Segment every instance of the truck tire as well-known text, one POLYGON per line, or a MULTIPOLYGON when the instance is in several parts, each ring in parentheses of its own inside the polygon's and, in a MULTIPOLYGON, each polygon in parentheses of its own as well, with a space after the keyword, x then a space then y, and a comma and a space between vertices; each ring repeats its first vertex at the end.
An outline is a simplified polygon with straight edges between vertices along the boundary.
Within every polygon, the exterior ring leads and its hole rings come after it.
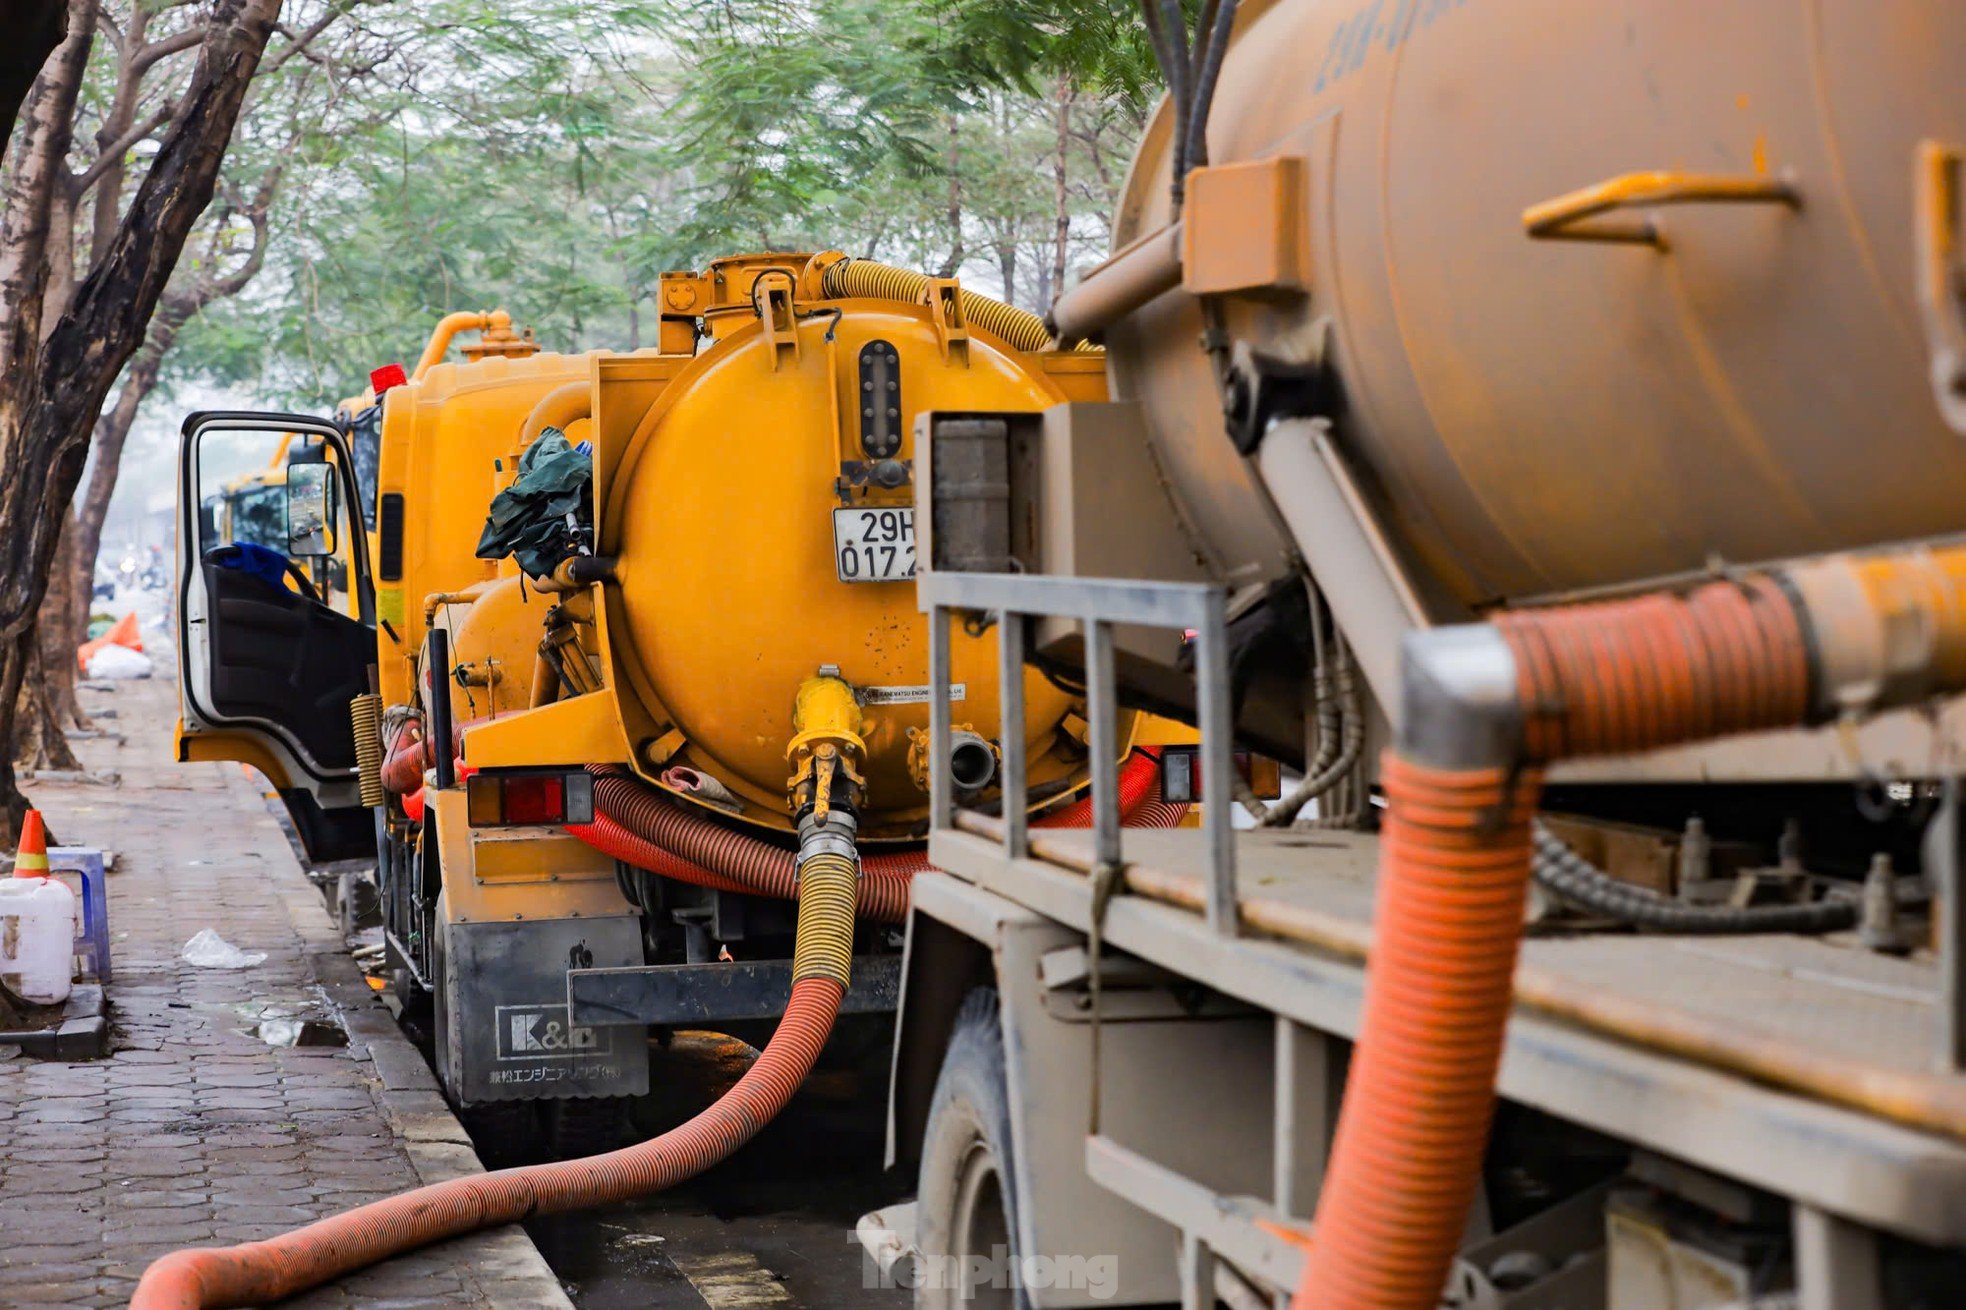
POLYGON ((626 1116, 622 1097, 544 1099, 539 1104, 544 1124, 547 1148, 550 1158, 557 1160, 583 1158, 612 1150, 623 1144, 626 1116))
POLYGON ((997 990, 980 986, 965 997, 955 1021, 931 1102, 923 1144, 918 1185, 918 1245, 922 1257, 915 1292, 916 1310, 1028 1310, 1028 1297, 1015 1285, 1017 1212, 1011 1164, 1011 1142, 1006 1073, 997 990))

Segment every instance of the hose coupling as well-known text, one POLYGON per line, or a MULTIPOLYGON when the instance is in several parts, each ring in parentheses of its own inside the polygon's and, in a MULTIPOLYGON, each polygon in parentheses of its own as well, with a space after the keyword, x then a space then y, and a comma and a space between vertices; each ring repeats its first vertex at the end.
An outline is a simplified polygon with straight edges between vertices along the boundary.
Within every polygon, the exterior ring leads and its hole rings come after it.
POLYGON ((790 810, 801 817, 810 812, 822 825, 837 807, 854 812, 864 795, 865 780, 856 767, 865 754, 864 732, 867 727, 854 689, 830 667, 801 684, 795 698, 793 718, 794 734, 787 747, 787 758, 794 768, 787 784, 790 810))
MULTIPOLYGON (((995 781, 1001 759, 999 747, 980 734, 969 724, 960 724, 952 729, 947 759, 950 775, 959 796, 970 797, 984 791, 995 781)), ((928 793, 933 765, 929 754, 930 734, 924 729, 908 728, 908 736, 910 744, 906 762, 911 778, 918 790, 928 793)))
POLYGON ((857 821, 850 811, 836 807, 823 817, 814 812, 807 812, 798 822, 799 847, 798 865, 801 872, 812 857, 823 854, 858 860, 857 837, 857 821))

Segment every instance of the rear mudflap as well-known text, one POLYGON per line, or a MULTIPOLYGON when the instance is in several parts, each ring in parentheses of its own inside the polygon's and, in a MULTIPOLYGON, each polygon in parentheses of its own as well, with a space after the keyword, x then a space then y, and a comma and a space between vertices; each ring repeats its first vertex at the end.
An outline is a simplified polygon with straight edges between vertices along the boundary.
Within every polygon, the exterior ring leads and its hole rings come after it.
POLYGON ((571 968, 618 967, 643 963, 639 918, 633 916, 447 924, 444 966, 449 1015, 446 1029, 444 1082, 457 1102, 466 1105, 530 1099, 643 1095, 649 1087, 649 1061, 645 1030, 639 1026, 573 1026, 568 1019, 567 971, 571 968))

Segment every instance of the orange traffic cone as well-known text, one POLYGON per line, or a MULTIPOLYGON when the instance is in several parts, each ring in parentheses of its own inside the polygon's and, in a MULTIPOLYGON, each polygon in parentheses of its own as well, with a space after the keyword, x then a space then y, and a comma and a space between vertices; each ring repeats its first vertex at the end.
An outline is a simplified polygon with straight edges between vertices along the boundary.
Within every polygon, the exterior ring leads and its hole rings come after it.
POLYGON ((50 870, 44 821, 38 809, 28 809, 21 827, 13 875, 18 878, 49 877, 50 870))

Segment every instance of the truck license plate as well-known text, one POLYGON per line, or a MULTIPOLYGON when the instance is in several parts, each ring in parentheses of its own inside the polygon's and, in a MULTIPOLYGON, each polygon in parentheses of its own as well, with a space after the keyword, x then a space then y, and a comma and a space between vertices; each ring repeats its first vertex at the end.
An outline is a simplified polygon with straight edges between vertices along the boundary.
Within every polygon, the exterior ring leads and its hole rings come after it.
POLYGON ((837 508, 833 513, 837 576, 841 582, 855 583, 912 580, 916 571, 914 512, 913 508, 837 508))

